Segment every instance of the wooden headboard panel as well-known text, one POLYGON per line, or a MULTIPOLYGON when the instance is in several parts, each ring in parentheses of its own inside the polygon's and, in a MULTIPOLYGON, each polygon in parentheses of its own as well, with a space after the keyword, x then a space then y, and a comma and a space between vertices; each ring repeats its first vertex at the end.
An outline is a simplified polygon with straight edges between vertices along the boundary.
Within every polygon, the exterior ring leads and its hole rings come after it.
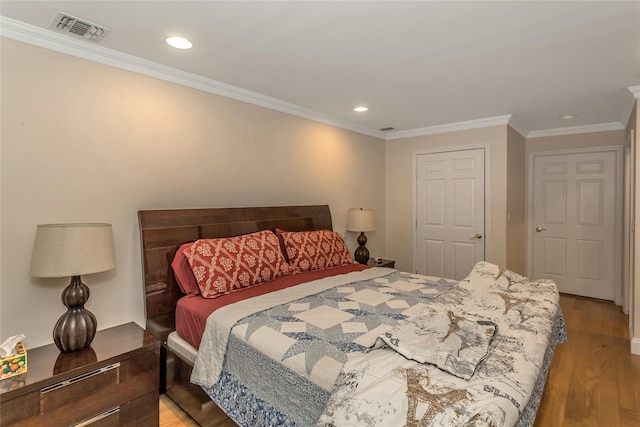
POLYGON ((186 209, 160 210, 140 210, 138 216, 141 233, 141 241, 147 330, 162 340, 174 329, 175 308, 177 300, 183 296, 176 282, 170 265, 177 250, 181 244, 204 238, 212 238, 229 237, 267 229, 274 230, 278 228, 288 231, 308 231, 322 229, 332 229, 331 213, 327 204, 308 206, 256 207, 236 208, 186 209))

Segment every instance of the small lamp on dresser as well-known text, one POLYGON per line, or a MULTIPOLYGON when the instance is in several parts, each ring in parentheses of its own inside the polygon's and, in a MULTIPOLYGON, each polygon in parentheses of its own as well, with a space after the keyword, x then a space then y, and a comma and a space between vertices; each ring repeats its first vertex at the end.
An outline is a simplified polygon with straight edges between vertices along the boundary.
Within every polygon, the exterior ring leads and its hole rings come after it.
POLYGON ((84 349, 89 347, 96 333, 97 323, 95 316, 84 307, 89 298, 90 292, 88 287, 82 283, 80 275, 109 271, 115 267, 114 247, 111 224, 68 223, 70 224, 52 224, 38 225, 33 250, 30 273, 34 277, 71 277, 71 283, 62 291, 62 301, 68 310, 58 320, 53 331, 54 342, 61 352, 70 352, 84 349))
POLYGON ((346 227, 347 231, 360 232, 360 234, 357 239, 359 246, 354 253, 354 258, 358 263, 367 264, 370 256, 369 251, 366 247, 367 239, 364 232, 375 231, 374 214, 373 209, 353 208, 348 211, 347 223, 346 227))

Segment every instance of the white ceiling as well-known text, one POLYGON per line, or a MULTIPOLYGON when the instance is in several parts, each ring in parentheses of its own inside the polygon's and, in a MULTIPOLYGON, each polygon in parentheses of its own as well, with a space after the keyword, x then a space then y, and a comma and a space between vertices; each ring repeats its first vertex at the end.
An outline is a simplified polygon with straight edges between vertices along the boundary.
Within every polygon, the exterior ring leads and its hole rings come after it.
POLYGON ((193 1, 1 1, 0 15, 46 29, 58 10, 109 28, 112 32, 98 44, 82 40, 98 53, 113 50, 199 76, 211 84, 223 83, 247 90, 281 104, 299 106, 301 111, 379 134, 378 129, 390 126, 403 133, 419 131, 423 128, 509 115, 521 133, 533 135, 547 129, 626 125, 635 99, 628 88, 640 85, 640 1, 455 2, 351 1, 246 2, 193 1), (168 35, 183 35, 196 44, 190 51, 179 51, 163 43, 168 35), (371 109, 365 113, 355 113, 352 108, 363 103, 371 109), (557 119, 564 114, 577 114, 577 119, 566 121, 557 119))

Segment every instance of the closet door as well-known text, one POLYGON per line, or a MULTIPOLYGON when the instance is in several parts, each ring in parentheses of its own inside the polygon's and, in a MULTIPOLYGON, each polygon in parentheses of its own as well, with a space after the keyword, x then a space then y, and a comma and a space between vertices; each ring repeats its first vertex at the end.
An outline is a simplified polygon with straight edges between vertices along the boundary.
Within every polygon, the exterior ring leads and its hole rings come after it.
POLYGON ((614 300, 616 237, 616 189, 617 163, 615 150, 579 153, 538 155, 533 158, 532 217, 532 251, 531 264, 532 278, 537 279, 547 278, 555 281, 561 292, 608 300, 614 300))
POLYGON ((459 279, 466 277, 477 261, 484 260, 485 252, 485 204, 485 149, 471 149, 466 150, 442 152, 418 155, 416 167, 416 242, 415 255, 417 273, 426 275, 459 279))

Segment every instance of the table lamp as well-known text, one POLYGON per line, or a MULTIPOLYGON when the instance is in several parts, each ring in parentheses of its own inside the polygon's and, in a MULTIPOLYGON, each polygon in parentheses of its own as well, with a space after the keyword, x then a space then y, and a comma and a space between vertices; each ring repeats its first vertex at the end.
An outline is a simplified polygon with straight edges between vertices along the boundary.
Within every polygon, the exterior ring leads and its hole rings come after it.
POLYGON ((346 227, 347 231, 360 232, 360 234, 357 239, 359 246, 354 253, 354 258, 358 263, 367 264, 369 260, 369 250, 366 248, 367 238, 363 232, 366 232, 375 230, 374 221, 374 213, 373 209, 353 208, 348 211, 347 223, 346 227))
POLYGON ((111 224, 68 223, 70 224, 50 224, 38 225, 33 249, 30 273, 32 277, 71 277, 71 283, 63 290, 61 300, 68 310, 58 320, 53 330, 53 338, 56 345, 62 353, 80 350, 89 347, 96 333, 97 323, 95 316, 88 310, 84 308, 90 294, 89 288, 81 282, 81 275, 107 271, 115 267, 113 238, 111 224))

